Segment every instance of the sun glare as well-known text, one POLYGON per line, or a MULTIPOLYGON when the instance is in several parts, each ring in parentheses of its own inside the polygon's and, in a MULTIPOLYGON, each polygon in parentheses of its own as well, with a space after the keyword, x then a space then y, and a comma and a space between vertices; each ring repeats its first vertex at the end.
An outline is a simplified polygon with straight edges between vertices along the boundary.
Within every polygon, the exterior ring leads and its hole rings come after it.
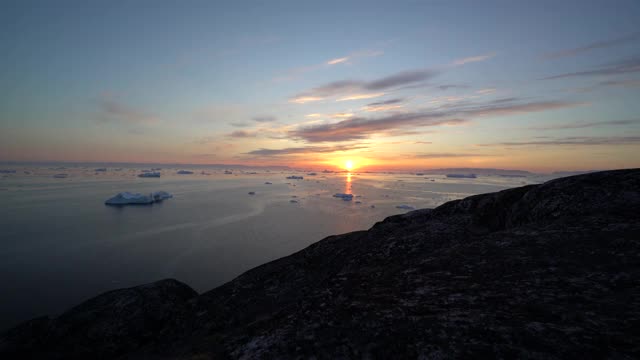
POLYGON ((351 160, 347 160, 345 163, 345 168, 348 170, 352 170, 353 168, 353 162, 351 160))

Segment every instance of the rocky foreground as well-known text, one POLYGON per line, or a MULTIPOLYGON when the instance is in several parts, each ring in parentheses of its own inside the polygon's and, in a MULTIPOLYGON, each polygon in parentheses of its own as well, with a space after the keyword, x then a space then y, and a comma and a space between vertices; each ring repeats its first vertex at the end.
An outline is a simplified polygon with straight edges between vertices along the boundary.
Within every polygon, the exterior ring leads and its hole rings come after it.
POLYGON ((36 318, 9 331, 0 337, 1 358, 91 359, 104 358, 144 359, 269 358, 459 358, 590 359, 595 358, 640 359, 640 169, 591 173, 449 202, 435 209, 419 210, 385 219, 369 230, 328 237, 293 255, 259 266, 222 286, 200 295, 175 279, 104 293, 79 305, 56 318, 36 318))

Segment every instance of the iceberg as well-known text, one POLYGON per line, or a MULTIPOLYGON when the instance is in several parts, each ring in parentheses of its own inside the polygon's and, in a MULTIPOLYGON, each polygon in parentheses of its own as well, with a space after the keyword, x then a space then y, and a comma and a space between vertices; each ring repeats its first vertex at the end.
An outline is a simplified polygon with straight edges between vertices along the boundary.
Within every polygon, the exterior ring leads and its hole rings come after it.
POLYGON ((297 176, 294 175, 286 177, 286 179, 295 180, 303 180, 303 176, 297 176))
POLYGON ((153 192, 148 195, 138 193, 124 192, 119 193, 115 196, 105 201, 105 205, 149 205, 155 202, 160 202, 166 199, 172 198, 173 195, 164 191, 156 191, 158 192, 153 192))
POLYGON ((173 197, 173 195, 164 191, 156 191, 158 192, 153 192, 152 195, 153 199, 157 202, 165 200, 173 197))
POLYGON ((158 172, 144 172, 140 174, 139 173, 138 177, 145 178, 159 178, 161 174, 158 172))
POLYGON ((476 178, 478 177, 474 174, 446 174, 446 177, 449 178, 476 178))
POLYGON ((148 195, 139 194, 139 193, 122 192, 104 202, 107 205, 116 205, 139 204, 151 204, 155 201, 152 194, 148 195))
POLYGON ((180 170, 176 173, 179 174, 193 174, 193 172, 192 171, 184 170, 180 170))
POLYGON ((354 195, 352 194, 341 193, 337 193, 333 195, 333 197, 340 198, 344 201, 350 201, 353 199, 354 195))
POLYGON ((415 207, 409 205, 403 204, 404 205, 400 205, 396 206, 396 208, 406 210, 415 210, 415 207))

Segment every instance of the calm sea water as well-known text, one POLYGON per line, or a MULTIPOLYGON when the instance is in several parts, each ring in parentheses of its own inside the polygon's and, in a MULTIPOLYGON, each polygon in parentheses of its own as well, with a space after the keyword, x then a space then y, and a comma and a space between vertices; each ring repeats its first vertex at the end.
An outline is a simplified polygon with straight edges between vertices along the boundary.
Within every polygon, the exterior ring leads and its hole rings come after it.
POLYGON ((250 268, 297 251, 329 235, 366 229, 387 216, 407 212, 395 207, 404 203, 419 208, 434 207, 451 200, 541 181, 536 178, 507 178, 496 176, 482 176, 475 179, 448 179, 441 175, 339 173, 308 175, 304 173, 260 169, 251 174, 248 170, 224 174, 223 169, 193 169, 193 175, 177 175, 177 168, 163 168, 161 178, 137 178, 142 167, 110 168, 105 172, 95 172, 96 167, 42 166, 4 166, 17 172, 0 175, 0 281, 3 285, 0 307, 0 330, 24 320, 45 314, 54 315, 88 298, 108 290, 136 285, 170 277, 184 281, 201 293, 232 279, 250 268), (159 190, 171 192, 175 198, 149 206, 110 207, 103 204, 105 200, 122 191, 147 193, 159 190), (352 193, 357 196, 350 203, 331 196, 337 192, 352 193), (284 177, 294 174, 304 176, 304 180, 288 180, 284 177), (69 174, 63 179, 52 176, 61 173, 69 174))

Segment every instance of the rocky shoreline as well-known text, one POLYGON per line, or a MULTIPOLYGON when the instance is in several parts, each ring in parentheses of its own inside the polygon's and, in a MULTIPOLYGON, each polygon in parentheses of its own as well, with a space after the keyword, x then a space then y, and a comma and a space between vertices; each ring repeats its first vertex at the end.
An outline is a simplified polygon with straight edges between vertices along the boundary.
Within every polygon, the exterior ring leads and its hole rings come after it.
POLYGON ((199 294, 183 283, 171 279, 101 294, 54 318, 42 317, 24 323, 0 336, 1 358, 92 359, 321 358, 526 358, 601 358, 632 359, 640 356, 640 168, 590 173, 453 201, 433 209, 423 209, 387 218, 368 230, 328 237, 295 254, 264 264, 215 289, 199 294))

